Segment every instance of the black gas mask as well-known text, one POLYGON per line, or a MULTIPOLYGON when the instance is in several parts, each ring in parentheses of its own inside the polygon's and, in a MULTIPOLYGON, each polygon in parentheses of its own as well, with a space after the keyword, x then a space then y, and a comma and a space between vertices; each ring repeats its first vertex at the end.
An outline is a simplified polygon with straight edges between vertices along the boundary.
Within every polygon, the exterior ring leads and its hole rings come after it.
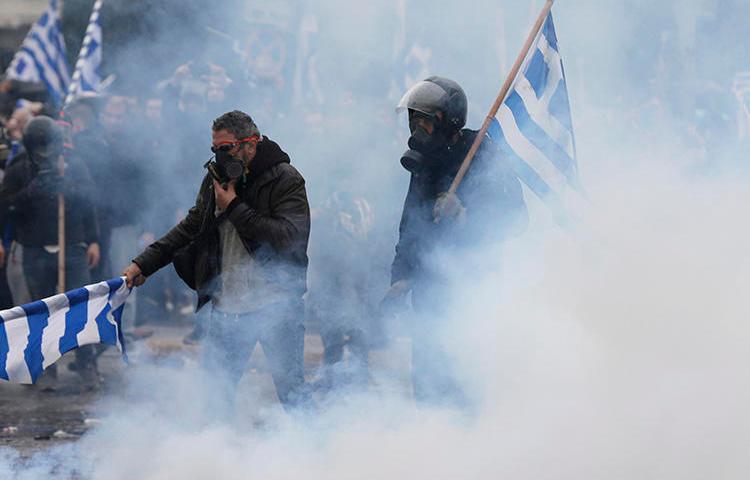
POLYGON ((417 111, 411 110, 409 114, 409 126, 411 135, 408 141, 408 145, 410 149, 416 150, 425 155, 435 154, 444 148, 447 144, 448 140, 443 127, 442 122, 437 115, 428 115, 417 111), (431 134, 420 124, 420 120, 428 120, 432 122, 433 126, 433 130, 431 134))
POLYGON ((204 166, 215 180, 221 184, 226 185, 232 181, 236 180, 243 176, 245 168, 244 162, 241 157, 237 157, 229 153, 232 150, 237 146, 257 139, 256 135, 242 139, 235 143, 226 144, 211 148, 212 152, 216 155, 207 162, 204 166))
POLYGON ((429 163, 438 161, 438 157, 443 153, 448 144, 448 137, 445 133, 445 129, 439 118, 435 115, 428 115, 414 110, 410 110, 409 115, 409 126, 411 134, 408 142, 409 149, 402 155, 401 162, 404 167, 411 172, 422 168, 429 167, 429 163), (431 121, 433 125, 433 130, 430 134, 419 122, 420 119, 427 119, 431 121))

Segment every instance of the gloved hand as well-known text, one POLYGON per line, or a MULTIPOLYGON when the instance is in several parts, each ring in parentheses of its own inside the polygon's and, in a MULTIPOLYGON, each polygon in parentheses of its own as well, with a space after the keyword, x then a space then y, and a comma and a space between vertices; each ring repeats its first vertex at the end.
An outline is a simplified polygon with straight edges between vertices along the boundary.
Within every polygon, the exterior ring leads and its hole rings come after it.
POLYGON ((433 209, 433 214, 434 222, 438 225, 444 218, 458 223, 463 223, 465 220, 466 210, 458 196, 455 193, 445 192, 439 195, 433 209))
POLYGON ((382 316, 389 316, 406 306, 406 297, 412 286, 408 280, 400 280, 391 285, 391 286, 380 303, 380 312, 382 316))

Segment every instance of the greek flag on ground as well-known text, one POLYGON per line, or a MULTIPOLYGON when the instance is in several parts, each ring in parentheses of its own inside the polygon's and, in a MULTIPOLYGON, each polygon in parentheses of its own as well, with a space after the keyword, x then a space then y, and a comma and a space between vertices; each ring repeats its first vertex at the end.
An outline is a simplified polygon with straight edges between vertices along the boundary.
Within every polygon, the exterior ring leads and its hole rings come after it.
POLYGON ((0 378, 16 383, 34 383, 46 368, 60 358, 64 353, 81 346, 98 343, 114 345, 125 355, 125 346, 121 329, 121 317, 125 301, 130 293, 123 278, 118 278, 74 290, 25 305, 0 312, 0 378))
POLYGON ((14 57, 6 72, 7 78, 33 82, 41 82, 45 84, 51 98, 56 105, 60 105, 66 94, 70 81, 64 41, 61 29, 58 0, 51 0, 50 5, 37 22, 32 26, 20 48, 14 57))
POLYGON ((566 209, 571 192, 580 192, 576 153, 568 91, 553 20, 550 13, 532 48, 488 132, 491 138, 496 141, 515 166, 516 172, 525 185, 556 213, 566 209))
POLYGON ((84 92, 98 92, 101 82, 99 71, 102 59, 102 31, 99 19, 102 0, 97 0, 94 4, 80 52, 76 64, 75 69, 65 102, 66 106, 84 92))

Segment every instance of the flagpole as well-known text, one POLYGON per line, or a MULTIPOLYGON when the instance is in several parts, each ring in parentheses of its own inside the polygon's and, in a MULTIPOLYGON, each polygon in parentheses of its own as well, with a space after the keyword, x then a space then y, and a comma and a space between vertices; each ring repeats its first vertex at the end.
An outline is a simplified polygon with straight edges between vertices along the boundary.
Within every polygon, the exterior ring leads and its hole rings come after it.
POLYGON ((470 166, 492 122, 505 99, 512 85, 520 70, 525 59, 545 21, 554 3, 554 0, 547 0, 533 27, 502 88, 487 116, 448 191, 450 193, 455 193, 460 185, 470 166))
POLYGON ((88 55, 91 41, 92 27, 93 21, 98 18, 99 13, 103 3, 103 0, 96 0, 93 5, 84 37, 75 66, 72 79, 71 80, 67 94, 64 100, 63 108, 67 107, 74 99, 78 93, 78 86, 80 82, 82 64, 88 55))
MULTIPOLYGON (((58 273, 58 293, 64 293, 66 288, 65 281, 65 269, 66 265, 65 256, 65 200, 62 191, 58 195, 58 273)), ((58 159, 58 173, 60 177, 60 182, 63 182, 64 170, 64 158, 61 154, 58 159)))

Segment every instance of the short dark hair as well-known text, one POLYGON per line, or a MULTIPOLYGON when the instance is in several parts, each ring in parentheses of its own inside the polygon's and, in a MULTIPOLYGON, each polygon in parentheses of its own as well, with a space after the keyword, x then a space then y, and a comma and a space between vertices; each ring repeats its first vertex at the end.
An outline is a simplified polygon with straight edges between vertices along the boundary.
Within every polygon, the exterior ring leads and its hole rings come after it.
POLYGON ((260 137, 260 133, 257 126, 249 115, 239 110, 233 110, 222 115, 213 121, 212 131, 226 130, 232 134, 238 139, 254 136, 260 137))

